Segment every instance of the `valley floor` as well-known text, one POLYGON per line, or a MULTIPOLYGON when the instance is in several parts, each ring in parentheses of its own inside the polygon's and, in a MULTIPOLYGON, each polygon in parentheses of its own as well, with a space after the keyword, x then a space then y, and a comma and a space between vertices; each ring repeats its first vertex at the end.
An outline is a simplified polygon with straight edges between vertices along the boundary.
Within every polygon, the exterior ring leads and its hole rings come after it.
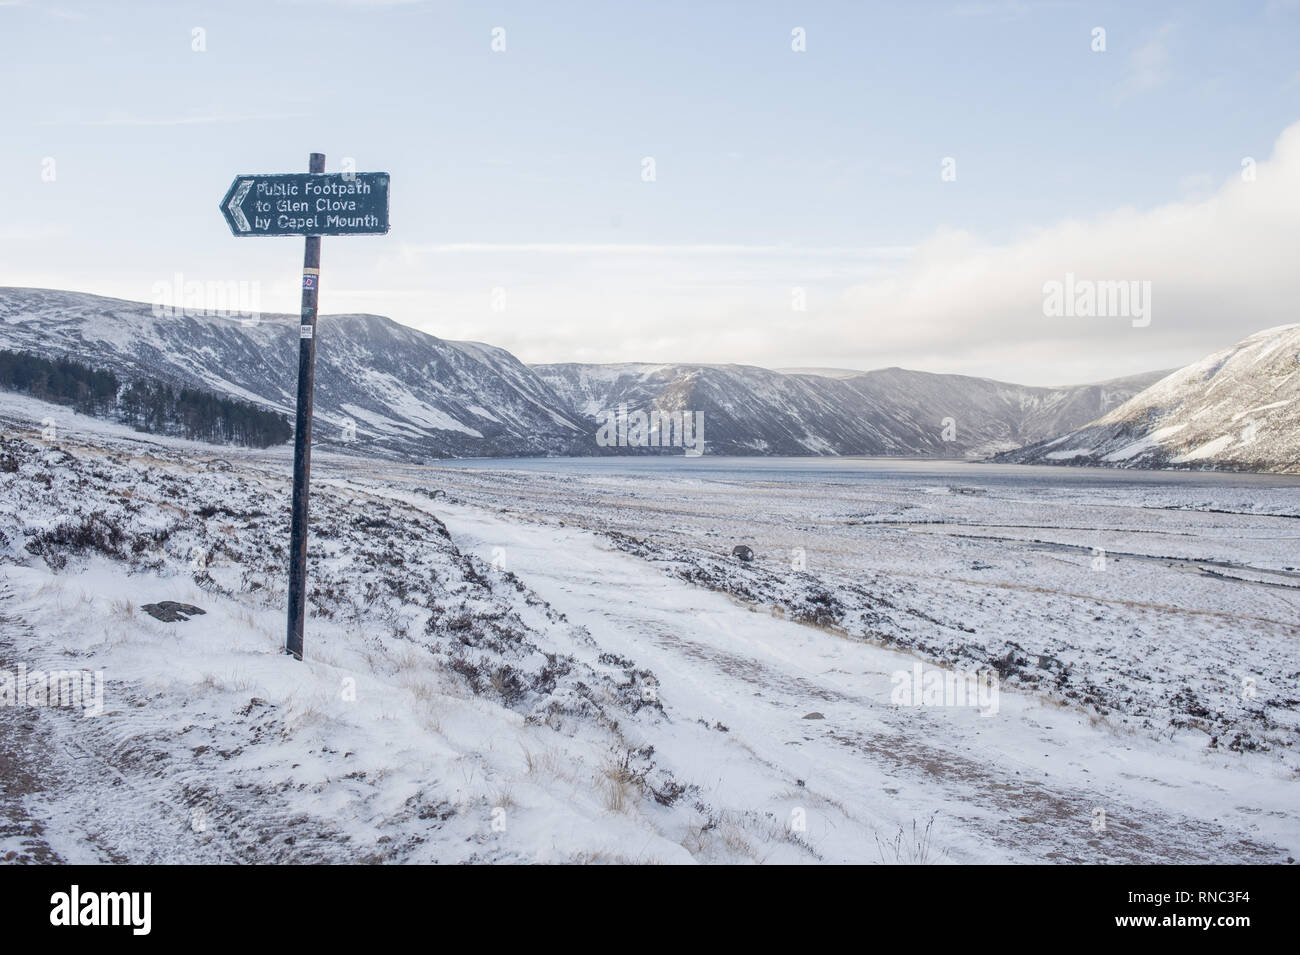
POLYGON ((1173 862, 1288 862, 1300 847, 1297 740, 1300 493, 1293 488, 959 486, 907 481, 802 483, 414 467, 339 457, 319 457, 313 473, 313 593, 305 663, 282 656, 288 461, 283 453, 241 453, 157 440, 85 421, 45 441, 26 407, 7 407, 0 459, 0 670, 78 668, 106 674, 105 713, 95 717, 56 707, 0 707, 0 858, 23 861, 1173 862), (917 669, 996 680, 997 693, 970 705, 914 705, 897 697, 917 669), (165 598, 197 604, 207 613, 172 624, 142 614, 140 604, 165 598), (754 562, 729 557, 733 544, 753 546, 754 562))

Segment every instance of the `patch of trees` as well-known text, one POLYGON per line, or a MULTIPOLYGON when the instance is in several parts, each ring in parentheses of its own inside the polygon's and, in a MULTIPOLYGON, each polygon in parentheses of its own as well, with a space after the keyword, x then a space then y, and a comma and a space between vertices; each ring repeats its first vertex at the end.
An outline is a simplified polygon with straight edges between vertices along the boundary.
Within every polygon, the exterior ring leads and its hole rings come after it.
POLYGON ((124 386, 112 372, 99 370, 67 358, 47 359, 31 354, 0 350, 0 388, 27 394, 38 399, 71 406, 80 413, 111 418, 134 426, 137 430, 183 437, 192 440, 263 447, 286 442, 292 435, 292 426, 284 415, 244 401, 223 397, 207 391, 145 379, 135 380, 124 386))
POLYGON ((285 442, 292 436, 292 428, 284 415, 264 409, 250 403, 222 397, 209 392, 186 387, 176 388, 164 383, 138 380, 125 387, 119 398, 119 412, 123 420, 144 432, 178 434, 192 440, 264 447, 285 442))
POLYGON ((20 392, 45 401, 72 406, 78 411, 90 415, 110 413, 116 406, 119 381, 111 372, 100 371, 67 359, 48 360, 34 355, 4 350, 0 352, 0 386, 7 390, 20 392))

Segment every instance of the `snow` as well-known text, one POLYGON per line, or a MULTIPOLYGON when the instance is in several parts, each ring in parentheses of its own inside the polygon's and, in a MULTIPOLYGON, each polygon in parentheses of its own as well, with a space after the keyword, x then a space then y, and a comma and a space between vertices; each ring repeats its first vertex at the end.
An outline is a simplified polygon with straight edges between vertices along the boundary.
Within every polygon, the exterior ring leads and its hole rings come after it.
MULTIPOLYGON (((1173 373, 1088 425, 1060 437, 1072 446, 1092 449, 1069 462, 1149 468, 1186 466, 1227 470, 1293 472, 1300 468, 1300 359, 1300 324, 1268 329, 1173 373), (1252 438, 1238 441, 1241 420, 1250 418, 1252 438)), ((1009 453, 1002 460, 1029 463, 1060 461, 1050 450, 1052 444, 1042 443, 1009 453)))
POLYGON ((287 456, 153 439, 90 419, 71 417, 54 444, 39 439, 39 402, 1 402, 0 503, 0 664, 103 670, 108 687, 105 715, 0 707, 0 736, 42 770, 21 799, 0 798, 0 853, 81 862, 903 862, 893 840, 933 825, 921 853, 931 862, 1281 861, 1300 844, 1300 801, 1296 801, 1296 488, 1247 484, 1058 485, 970 478, 958 488, 913 478, 789 482, 663 469, 650 473, 432 468, 315 454, 307 660, 283 656, 287 456), (995 714, 964 706, 898 706, 890 700, 898 672, 987 669, 1004 661, 995 714), (169 598, 206 610, 185 623, 161 624, 139 605, 169 598), (124 535, 82 548, 57 531, 89 520, 124 535), (725 556, 744 540, 756 546, 752 565, 725 556), (1237 693, 1243 676, 1256 680, 1257 699, 1237 693), (1108 554, 1104 573, 1091 569, 1094 546, 1108 554))
POLYGON ((365 390, 377 400, 395 412, 398 417, 437 430, 457 432, 481 439, 482 433, 457 420, 450 415, 414 397, 407 386, 393 376, 371 370, 363 376, 365 390))
POLYGON ((1080 457, 1090 455, 1093 450, 1086 448, 1078 448, 1074 449, 1051 452, 1045 455, 1045 458, 1049 460, 1062 460, 1080 457))
POLYGON ((1159 446, 1162 441, 1179 432, 1186 425, 1180 424, 1157 429, 1143 438, 1105 456, 1104 461, 1109 462, 1117 462, 1129 460, 1151 449, 1159 446))
POLYGON ((1230 435, 1225 435, 1207 442, 1182 455, 1170 459, 1175 463, 1180 463, 1211 458, 1233 444, 1236 439, 1230 435))
POLYGON ((1245 417, 1288 405, 1293 399, 1284 400, 1254 407, 1234 414, 1230 420, 1235 423, 1245 417))

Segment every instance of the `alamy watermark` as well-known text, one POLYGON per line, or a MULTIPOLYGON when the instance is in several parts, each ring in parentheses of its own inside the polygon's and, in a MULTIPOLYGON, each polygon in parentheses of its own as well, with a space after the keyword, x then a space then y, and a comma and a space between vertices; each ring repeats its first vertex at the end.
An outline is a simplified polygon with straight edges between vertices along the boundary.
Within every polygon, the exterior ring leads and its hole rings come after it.
POLYGON ((104 671, 66 670, 28 670, 25 664, 18 664, 16 672, 0 668, 0 706, 28 706, 80 708, 85 717, 97 717, 104 711, 104 671))
POLYGON ((245 326, 255 326, 261 322, 261 294, 260 281, 186 281, 183 273, 175 273, 171 282, 163 281, 154 283, 152 287, 152 315, 157 318, 223 316, 240 318, 245 326))
POLYGON ((1109 317, 1130 318, 1133 328, 1147 327, 1151 321, 1151 282, 1134 280, 1101 280, 1076 279, 1074 273, 1067 272, 1064 281, 1050 280, 1043 284, 1043 314, 1048 317, 1109 317))
POLYGON ((698 456, 704 453, 703 412, 678 411, 668 412, 655 409, 647 413, 640 410, 629 412, 627 403, 621 403, 616 411, 608 411, 603 414, 604 422, 597 431, 596 440, 599 447, 679 447, 684 449, 686 456, 698 456))
POLYGON ((95 892, 82 890, 74 883, 67 892, 57 892, 50 896, 51 911, 49 918, 51 926, 62 927, 91 926, 115 926, 130 927, 134 936, 150 935, 151 929, 152 893, 147 891, 95 892))
POLYGON ((959 671, 936 668, 924 668, 922 662, 916 661, 910 670, 897 670, 892 675, 891 703, 897 706, 966 706, 978 708, 981 716, 994 716, 999 710, 999 680, 995 671, 959 671))

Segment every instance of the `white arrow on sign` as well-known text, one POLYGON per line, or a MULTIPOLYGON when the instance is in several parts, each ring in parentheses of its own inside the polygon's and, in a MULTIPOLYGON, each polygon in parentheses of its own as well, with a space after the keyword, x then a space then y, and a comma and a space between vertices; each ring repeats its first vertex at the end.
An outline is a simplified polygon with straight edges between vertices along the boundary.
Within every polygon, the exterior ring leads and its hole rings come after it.
POLYGON ((242 209, 242 203, 254 183, 253 179, 243 179, 239 185, 227 206, 240 232, 246 232, 251 231, 251 227, 242 209))

